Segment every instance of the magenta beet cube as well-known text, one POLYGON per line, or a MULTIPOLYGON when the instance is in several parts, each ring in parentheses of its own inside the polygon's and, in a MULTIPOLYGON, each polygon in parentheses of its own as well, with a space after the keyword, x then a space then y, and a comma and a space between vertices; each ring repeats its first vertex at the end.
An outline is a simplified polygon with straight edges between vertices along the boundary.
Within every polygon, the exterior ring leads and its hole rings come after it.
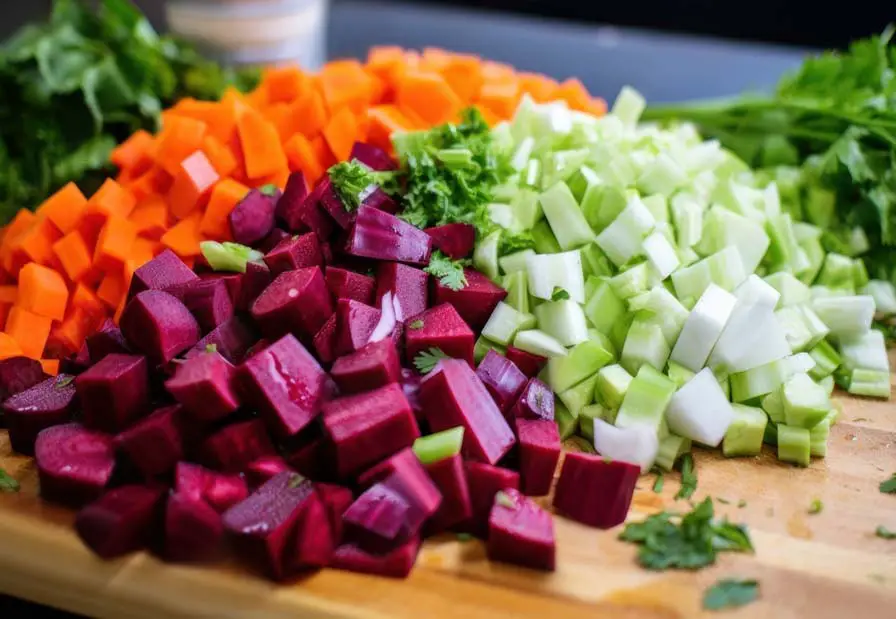
POLYGON ((39 361, 21 356, 0 360, 0 404, 8 398, 28 389, 41 382, 47 378, 39 361))
POLYGON ((325 278, 329 291, 334 299, 351 299, 372 306, 374 299, 374 291, 376 287, 376 282, 373 277, 345 269, 329 266, 325 269, 325 278))
POLYGON ((278 455, 267 455, 255 460, 248 465, 245 473, 250 487, 255 488, 261 485, 280 473, 291 470, 289 466, 283 458, 278 455))
POLYGON ((470 520, 472 516, 472 506, 469 488, 462 458, 458 453, 450 457, 424 465, 429 476, 442 496, 442 503, 437 511, 426 524, 424 530, 427 535, 436 534, 470 520))
POLYGON ((473 332, 451 305, 443 304, 432 308, 408 319, 405 335, 406 352, 408 359, 413 359, 421 352, 436 347, 450 357, 467 361, 469 365, 473 367, 473 350, 475 342, 475 337, 473 332))
POLYGON ((229 473, 236 473, 245 471, 252 462, 264 456, 272 455, 276 453, 262 420, 252 419, 225 426, 208 437, 198 446, 199 460, 214 470, 229 473))
POLYGON ((412 409, 419 420, 423 420, 423 410, 420 402, 419 393, 421 381, 421 377, 416 371, 406 368, 402 368, 401 373, 401 379, 400 383, 406 397, 411 405, 412 409))
POLYGON ((115 437, 114 442, 116 449, 125 454, 130 462, 135 465, 144 476, 150 479, 170 472, 184 456, 184 425, 181 406, 170 406, 159 409, 115 437))
POLYGON ((74 382, 81 407, 84 426, 90 428, 112 433, 121 431, 143 416, 149 405, 149 375, 145 356, 111 354, 76 378, 74 382))
POLYGON ((235 411, 240 404, 236 390, 236 368, 217 352, 207 352, 192 357, 177 366, 174 376, 166 381, 165 386, 169 393, 182 405, 189 416, 198 422, 212 422, 222 419, 235 411))
MULTIPOLYGON (((59 371, 66 374, 77 375, 88 369, 91 365, 89 350, 85 341, 76 354, 60 360, 59 371)), ((2 390, 2 376, 3 370, 0 368, 0 390, 2 390)), ((15 357, 7 360, 20 359, 24 357, 15 357)), ((41 380, 44 376, 41 367, 41 380)), ((29 361, 39 362, 29 359, 29 361)))
POLYGON ((369 553, 354 544, 343 544, 336 549, 330 567, 341 570, 392 578, 405 578, 409 575, 415 564, 421 541, 417 538, 413 538, 387 554, 381 555, 369 553))
POLYGON ((35 443, 35 460, 39 475, 41 496, 49 501, 78 506, 100 497, 112 476, 115 466, 115 456, 112 437, 106 434, 88 429, 76 423, 52 426, 40 432, 35 443))
POLYGON ((519 467, 523 493, 532 496, 543 496, 549 493, 554 474, 561 452, 561 441, 557 424, 552 420, 515 419, 515 424, 519 449, 519 467))
POLYGON ((466 461, 464 464, 470 496, 472 512, 472 516, 470 520, 462 524, 461 528, 479 537, 487 536, 489 519, 495 496, 498 492, 510 489, 519 490, 519 474, 511 470, 483 463, 466 461))
POLYGON ((120 328, 126 339, 136 350, 146 355, 154 365, 163 365, 198 342, 201 336, 199 324, 186 306, 174 296, 166 292, 158 290, 149 290, 137 294, 126 306, 120 321, 120 328))
POLYGON ((169 287, 165 291, 179 299, 193 315, 198 323, 203 333, 208 333, 234 316, 235 308, 227 282, 221 279, 198 279, 190 282, 169 287))
POLYGON ((309 499, 296 525, 295 542, 289 563, 289 569, 297 571, 325 567, 330 563, 339 541, 330 523, 330 516, 329 507, 324 501, 319 491, 319 487, 315 487, 315 493, 309 499))
POLYGON ((506 415, 509 408, 514 405, 528 382, 527 377, 511 362, 505 357, 494 350, 490 350, 480 363, 476 372, 502 413, 506 415))
POLYGON ((274 434, 281 439, 295 435, 315 419, 320 412, 326 390, 327 376, 315 358, 291 335, 287 335, 243 362, 239 369, 240 379, 247 402, 253 406, 274 434))
POLYGON ((336 473, 336 462, 335 449, 328 437, 318 437, 302 446, 288 456, 287 461, 291 468, 303 475, 315 481, 336 481, 338 477, 336 473))
POLYGON ((400 450, 391 456, 381 461, 365 471, 358 476, 357 481, 358 486, 365 489, 376 483, 383 481, 399 470, 408 467, 413 467, 415 463, 419 466, 419 460, 411 447, 400 450))
POLYGON ((532 378, 528 382, 520 396, 513 407, 511 416, 517 418, 554 421, 554 395, 549 386, 537 378, 532 378))
POLYGON ((547 363, 547 358, 520 350, 513 347, 508 347, 506 353, 507 359, 513 363, 529 378, 535 378, 541 371, 547 363))
POLYGON ((128 296, 129 300, 139 293, 148 290, 161 290, 177 284, 183 284, 199 278, 171 249, 166 249, 151 260, 135 270, 130 285, 128 296))
POLYGON ((337 357, 338 335, 338 319, 337 314, 333 313, 327 320, 315 335, 312 341, 312 345, 320 361, 325 364, 332 363, 337 357))
MULTIPOLYGON (((289 229, 294 232, 309 230, 315 233, 322 243, 326 241, 332 236, 334 229, 333 222, 321 205, 321 199, 325 192, 330 192, 331 188, 328 178, 324 177, 303 201, 299 202, 297 198, 293 200, 293 205, 286 223, 289 229)), ((288 195, 292 185, 288 182, 284 198, 288 195)), ((290 181, 294 180, 290 176, 290 181)))
POLYGON ((274 227, 276 206, 281 194, 280 190, 276 189, 271 196, 257 188, 250 190, 247 194, 236 206, 229 215, 230 228, 234 241, 241 244, 253 247, 265 238, 274 227))
POLYGON ((460 425, 465 429, 462 449, 466 458, 493 464, 497 462, 511 449, 515 442, 512 430, 480 380, 466 362, 454 359, 442 360, 422 381, 419 394, 422 407, 430 428, 434 432, 450 429, 460 425))
POLYGON ((474 226, 464 223, 452 223, 428 228, 424 230, 432 239, 434 249, 437 249, 452 259, 457 260, 467 258, 474 249, 476 232, 474 226))
POLYGON ((382 308, 382 302, 386 293, 391 293, 396 320, 401 322, 426 310, 428 305, 428 274, 420 269, 393 262, 381 264, 378 268, 376 278, 377 285, 376 290, 377 307, 382 308))
POLYGON ((625 521, 640 473, 640 466, 618 461, 607 461, 601 456, 571 452, 566 454, 555 490, 553 504, 555 508, 573 520, 594 527, 605 529, 611 528, 625 521))
POLYGON ((215 272, 213 273, 205 273, 200 276, 202 280, 209 281, 223 281, 227 288, 229 294, 233 303, 236 304, 239 297, 242 284, 243 273, 235 273, 215 272))
POLYGON ((319 242, 315 234, 311 232, 294 237, 289 236, 280 242, 264 256, 264 261, 268 266, 273 276, 276 276, 283 272, 316 266, 323 267, 323 259, 319 242))
POLYGON ((487 552, 489 559, 547 571, 555 571, 556 547, 552 515, 533 501, 515 490, 507 489, 496 497, 489 519, 488 532, 487 552))
POLYGON ((341 229, 346 230, 350 229, 355 219, 355 213, 347 210, 342 200, 333 186, 330 177, 326 176, 320 182, 314 193, 319 199, 319 207, 330 216, 330 217, 341 229))
POLYGON ((124 337, 119 328, 112 320, 107 318, 101 326, 99 330, 87 337, 86 343, 90 357, 91 364, 97 363, 109 354, 130 354, 131 352, 124 337))
POLYGON ((229 362, 235 364, 241 363, 250 347, 259 339, 240 317, 232 317, 211 331, 194 345, 184 356, 188 360, 194 357, 206 354, 211 347, 229 362))
POLYGON ((353 146, 348 161, 356 160, 374 171, 388 171, 397 169, 396 163, 385 151, 378 147, 368 143, 357 141, 353 146))
POLYGON ((257 298, 273 281, 273 277, 267 265, 262 261, 249 261, 246 266, 246 271, 243 275, 239 294, 236 301, 236 308, 240 311, 248 311, 257 298))
POLYGON ((377 342, 370 342, 355 352, 337 359, 331 370, 331 375, 342 393, 349 394, 375 389, 391 383, 399 383, 401 379, 401 369, 397 349, 393 340, 387 339, 377 342))
POLYGON ((278 201, 275 210, 275 220, 279 222, 292 232, 298 232, 310 229, 299 219, 302 209, 309 193, 309 189, 304 175, 300 170, 291 174, 288 179, 282 195, 278 201))
POLYGON ((423 231, 389 213, 367 205, 362 204, 357 211, 357 215, 348 242, 347 253, 360 257, 422 265, 428 263, 432 244, 431 238, 423 231))
POLYGON ((176 492, 169 496, 165 507, 164 522, 164 540, 161 554, 166 561, 186 563, 199 562, 217 557, 221 551, 224 539, 224 528, 221 514, 205 501, 192 495, 176 492))
POLYGON ((396 213, 399 207, 398 203, 380 187, 376 187, 363 199, 362 204, 392 214, 396 213))
POLYGON ((344 355, 349 354, 359 349, 368 343, 382 316, 382 312, 378 309, 350 299, 339 299, 336 309, 337 323, 336 331, 337 335, 336 348, 337 355, 344 355))
POLYGON ((420 434, 412 410, 399 385, 391 384, 369 392, 335 399, 323 405, 323 426, 334 443, 339 477, 346 477, 359 472, 405 447, 409 447, 420 434))
POLYGON ((287 231, 275 227, 265 238, 256 245, 256 249, 264 254, 267 254, 275 248, 280 243, 292 237, 287 231))
POLYGON ((244 500, 249 494, 248 487, 244 478, 239 474, 226 474, 210 470, 197 464, 185 462, 178 462, 175 471, 175 484, 174 491, 179 494, 205 502, 218 512, 222 513, 234 505, 244 500))
POLYGON ((375 553, 387 553, 408 539, 410 535, 411 506, 398 492, 382 483, 377 483, 362 493, 348 508, 343 515, 344 534, 347 540, 357 543, 364 550, 375 553))
POLYGON ((465 269, 467 285, 459 290, 454 290, 442 284, 437 280, 433 279, 433 305, 450 304, 470 327, 478 332, 483 328, 497 305, 501 301, 506 297, 507 291, 492 282, 487 276, 472 269, 465 269))
POLYGON ((263 335, 271 339, 275 339, 289 333, 309 342, 323 325, 333 312, 333 305, 322 272, 318 266, 282 273, 260 294, 251 307, 251 313, 263 335))
POLYGON ((106 559, 117 557, 142 549, 150 542, 157 530, 159 522, 160 508, 164 494, 164 488, 135 485, 127 485, 111 490, 95 501, 82 508, 75 519, 75 530, 83 542, 100 557, 106 559))
POLYGON ((8 430, 10 443, 14 451, 27 455, 33 455, 35 442, 39 433, 47 428, 69 422, 73 413, 76 395, 74 376, 61 374, 42 381, 27 389, 9 397, 2 405, 5 423, 8 430))
POLYGON ((332 535, 337 544, 342 540, 343 534, 343 515, 348 508, 354 501, 354 497, 352 492, 349 488, 333 484, 325 483, 317 483, 316 486, 317 493, 326 509, 332 535))

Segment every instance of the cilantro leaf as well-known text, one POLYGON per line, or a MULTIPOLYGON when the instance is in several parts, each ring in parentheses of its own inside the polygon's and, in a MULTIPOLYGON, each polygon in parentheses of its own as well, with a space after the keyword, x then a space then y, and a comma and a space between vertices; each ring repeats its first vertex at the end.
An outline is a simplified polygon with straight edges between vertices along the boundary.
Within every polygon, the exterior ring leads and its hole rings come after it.
POLYGON ((423 270, 427 273, 439 279, 440 283, 450 289, 455 291, 463 289, 468 284, 462 261, 458 261, 452 260, 440 251, 436 250, 431 256, 429 264, 423 270))
POLYGON ((883 539, 890 540, 896 539, 896 531, 889 530, 888 528, 883 525, 879 525, 875 531, 875 535, 883 539))
POLYGON ((755 601, 759 594, 759 583, 752 579, 722 579, 705 591, 703 599, 703 608, 707 610, 720 610, 740 607, 755 601))
POLYGON ((7 473, 4 469, 0 468, 0 491, 12 493, 20 491, 20 485, 18 481, 7 473))
POLYGON ((884 481, 879 484, 879 488, 880 492, 885 493, 892 494, 896 494, 896 472, 890 478, 884 481))
POLYGON ((689 499, 695 491, 697 486, 697 477, 692 454, 686 452, 681 459, 681 486, 678 492, 675 496, 675 500, 682 499, 689 499))
POLYGON ((435 365, 441 360, 450 358, 450 356, 445 353, 438 347, 431 347, 426 351, 420 352, 413 360, 414 365, 421 374, 427 374, 434 369, 435 365))

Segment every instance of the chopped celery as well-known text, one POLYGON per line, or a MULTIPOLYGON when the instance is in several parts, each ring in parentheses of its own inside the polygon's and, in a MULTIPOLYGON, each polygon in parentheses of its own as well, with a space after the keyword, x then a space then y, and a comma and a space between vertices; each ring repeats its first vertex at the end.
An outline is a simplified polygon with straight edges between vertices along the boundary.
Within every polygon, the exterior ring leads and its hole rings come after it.
POLYGON ((639 465, 642 473, 646 473, 652 467, 657 455, 659 447, 659 438, 657 432, 648 426, 638 424, 627 428, 620 428, 610 424, 601 419, 594 419, 594 443, 596 451, 605 458, 639 465))
POLYGON ((649 270, 647 262, 641 262, 614 276, 608 279, 608 281, 616 294, 619 298, 624 300, 647 291, 649 287, 649 270))
POLYGON ((599 247, 595 243, 591 243, 580 249, 583 266, 588 265, 592 275, 600 277, 614 275, 615 269, 611 264, 609 260, 599 247))
POLYGON ((638 372, 627 389, 620 408, 615 420, 615 426, 622 428, 627 428, 637 425, 645 425, 651 427, 654 431, 658 431, 669 403, 675 392, 676 387, 675 383, 653 368, 645 365, 638 372))
POLYGON ((734 402, 746 402, 769 393, 779 388, 786 381, 786 359, 782 359, 742 372, 730 374, 731 397, 734 402))
POLYGON ((858 368, 853 370, 850 376, 849 385, 847 390, 850 394, 889 399, 891 392, 890 373, 874 370, 870 370, 862 368, 858 368))
POLYGON ((501 236, 501 230, 496 230, 477 243, 473 256, 473 265, 478 270, 494 281, 498 281, 499 274, 498 259, 498 247, 501 236))
POLYGON ((502 354, 506 354, 506 346, 494 342, 488 339, 485 336, 481 335, 475 342, 473 353, 474 353, 474 360, 477 364, 487 355, 490 350, 494 350, 502 354))
POLYGON ((597 382, 595 388, 595 399, 609 409, 618 409, 621 405, 625 395, 633 379, 632 375, 624 369, 621 365, 613 364, 601 368, 598 372, 597 382))
POLYGON ((807 257, 796 240, 790 214, 785 213, 777 216, 768 218, 766 225, 766 231, 770 237, 769 256, 772 263, 786 268, 797 275, 811 266, 807 257))
POLYGON ((745 273, 753 273, 761 262, 769 246, 769 238, 762 226, 749 218, 735 213, 720 206, 715 206, 708 211, 704 217, 703 235, 698 246, 698 252, 708 255, 719 251, 730 246, 736 248, 741 258, 745 273))
POLYGON ((657 222, 669 222, 669 213, 668 202, 663 194, 652 194, 654 195, 645 196, 642 200, 643 204, 647 207, 657 222))
POLYGON ((613 263, 619 266, 628 262, 633 258, 640 254, 642 241, 656 224, 654 217, 643 203, 639 197, 634 196, 627 204, 624 210, 605 228, 598 235, 595 241, 613 263))
POLYGON ((499 258, 498 262, 501 269, 505 274, 509 274, 520 271, 526 271, 527 257, 536 253, 531 248, 514 253, 505 255, 499 258))
POLYGON ((889 374, 890 369, 885 339, 883 333, 877 330, 869 330, 859 335, 841 338, 840 343, 840 359, 846 371, 851 371, 858 368, 883 372, 889 374))
POLYGON ((853 260, 850 257, 835 253, 828 253, 826 257, 820 273, 817 278, 817 283, 831 288, 842 288, 855 289, 854 278, 853 260))
POLYGON ((574 173, 568 179, 567 184, 577 202, 581 202, 587 191, 592 187, 601 185, 603 182, 594 170, 588 167, 583 165, 574 173))
POLYGON ((808 466, 810 461, 810 430, 800 427, 793 427, 783 424, 777 424, 777 433, 778 459, 785 462, 789 462, 804 467, 808 466))
POLYGON ((545 216, 562 250, 570 250, 587 244, 594 240, 594 235, 572 192, 563 181, 557 183, 541 194, 539 198, 545 216))
POLYGON ((896 288, 892 282, 881 280, 870 280, 862 289, 862 294, 871 296, 875 302, 876 313, 885 316, 890 316, 896 313, 896 288))
POLYGON ((679 267, 680 261, 676 252, 676 249, 662 233, 655 231, 647 236, 642 245, 642 253, 646 256, 648 261, 659 280, 664 280, 679 267))
POLYGON ((812 238, 800 241, 800 247, 804 252, 810 266, 803 272, 799 275, 799 280, 808 285, 814 282, 823 265, 825 254, 824 249, 819 239, 812 238))
POLYGON ((524 313, 529 313, 530 306, 528 288, 528 277, 526 272, 522 271, 516 271, 504 276, 503 285, 507 292, 504 302, 518 311, 524 313))
POLYGON ((460 454, 465 429, 461 426, 453 428, 418 438, 414 441, 412 448, 416 456, 424 465, 433 463, 460 454))
POLYGON ((733 418, 731 405, 712 372, 708 367, 699 372, 687 383, 676 392, 669 403, 666 417, 669 427, 672 432, 708 446, 719 446, 733 418))
POLYGON ((695 373, 689 369, 673 361, 669 361, 667 365, 666 372, 667 376, 680 388, 694 377, 695 373))
POLYGON ((561 253, 527 256, 527 270, 530 294, 540 299, 551 300, 556 288, 560 288, 567 292, 570 299, 578 303, 584 303, 584 279, 580 254, 577 250, 561 253))
POLYGON ((608 335, 613 327, 626 312, 624 301, 617 296, 608 281, 602 281, 594 292, 588 299, 584 309, 586 316, 595 329, 608 335))
POLYGON ((829 332, 826 326, 808 305, 792 306, 783 307, 775 312, 775 316, 784 330, 788 344, 794 352, 801 352, 811 348, 824 339, 829 332))
POLYGON ((699 199, 694 194, 678 193, 671 199, 671 209, 672 221, 676 229, 678 245, 683 248, 689 248, 697 244, 702 235, 703 225, 703 207, 699 199))
POLYGON ((537 222, 531 231, 536 252, 540 254, 553 254, 560 253, 562 250, 550 227, 549 223, 545 219, 537 222))
POLYGON ((689 313, 670 291, 660 284, 652 288, 647 292, 628 299, 629 311, 637 312, 640 318, 659 325, 662 330, 667 342, 670 346, 674 344, 678 338, 689 313))
POLYGON ((532 156, 535 145, 535 138, 528 136, 519 142, 510 159, 510 164, 515 170, 520 171, 524 169, 532 156))
POLYGON ((505 229, 512 229, 515 225, 515 214, 513 209, 510 204, 500 203, 493 202, 486 205, 486 209, 491 222, 505 229))
POLYGON ((778 306, 783 307, 808 303, 811 299, 811 293, 808 287, 790 273, 786 272, 778 272, 765 277, 765 281, 776 289, 780 294, 778 306))
POLYGON ((820 422, 831 408, 831 401, 825 389, 816 383, 806 373, 797 373, 785 382, 782 390, 785 418, 785 422, 787 426, 810 428, 820 422))
MULTIPOLYGON (((511 204, 514 214, 516 224, 520 230, 529 230, 535 227, 543 218, 543 214, 537 192, 533 190, 523 188, 518 191, 517 195, 511 199, 511 204)), ((534 159, 531 163, 539 164, 534 159)))
POLYGON ((746 278, 741 258, 736 248, 732 247, 727 247, 702 260, 674 272, 671 276, 678 298, 698 297, 713 283, 729 291, 735 290, 746 278))
POLYGON ((537 329, 518 331, 513 341, 513 347, 537 355, 550 358, 567 356, 567 352, 566 348, 551 336, 537 329))
POLYGON ((646 102, 643 96, 636 90, 625 84, 621 89, 611 109, 610 113, 621 120, 624 124, 630 127, 634 127, 637 123, 646 106, 646 102))
POLYGON ((638 189, 649 194, 660 194, 666 196, 671 196, 679 188, 685 185, 688 179, 686 171, 669 155, 665 153, 661 153, 646 165, 637 180, 638 189))
POLYGON ((869 283, 869 276, 864 263, 861 259, 853 259, 853 284, 856 289, 861 289, 869 283))
POLYGON ((634 314, 630 313, 625 313, 613 324, 609 337, 615 350, 621 350, 624 346, 625 340, 630 327, 634 320, 634 314))
POLYGON ((536 317, 531 314, 525 314, 520 312, 504 302, 499 302, 483 328, 482 335, 492 341, 505 346, 510 345, 516 333, 522 330, 533 329, 536 325, 536 317))
POLYGON ((822 298, 814 299, 811 306, 820 319, 830 330, 831 334, 840 337, 851 337, 865 332, 871 327, 875 309, 873 297, 865 295, 850 296, 822 298))
POLYGON ((785 423, 785 412, 783 398, 783 390, 779 388, 761 398, 761 404, 762 408, 767 414, 773 423, 785 423))
POLYGON ((691 370, 697 372, 703 367, 729 319, 736 303, 736 297, 714 284, 710 284, 686 320, 679 337, 671 354, 671 359, 691 370))
POLYGON ((542 185, 544 188, 554 185, 559 182, 565 181, 575 173, 585 163, 589 156, 589 149, 578 149, 558 150, 542 156, 542 185))
POLYGON ((571 413, 579 416, 583 408, 594 401, 594 393, 597 380, 596 374, 561 392, 557 393, 557 397, 561 400, 571 413))
POLYGON ((247 262, 260 260, 264 257, 262 253, 251 248, 237 243, 227 242, 220 243, 213 241, 204 241, 199 244, 203 256, 213 270, 245 273, 247 262))
POLYGON ((722 445, 723 453, 726 457, 741 456, 751 456, 758 455, 761 451, 766 426, 769 419, 761 409, 734 403, 732 407, 734 414, 734 419, 725 434, 722 445))
POLYGON ((554 409, 555 421, 557 424, 561 440, 565 440, 576 433, 578 426, 578 417, 572 414, 560 400, 555 397, 554 409))
POLYGON ((747 306, 751 305, 763 307, 773 311, 780 301, 781 296, 780 292, 762 278, 755 274, 748 276, 735 290, 733 294, 737 297, 739 305, 747 306))
POLYGON ((792 353, 784 327, 769 307, 765 304, 752 304, 744 299, 739 299, 728 322, 711 353, 708 363, 710 367, 731 372, 741 372, 788 356, 792 353))
MULTIPOLYGON (((588 329, 584 312, 581 305, 569 299, 555 301, 547 301, 541 304, 534 309, 535 316, 540 329, 557 340, 564 346, 573 346, 588 340, 588 329)), ((529 328, 534 325, 530 325, 519 328, 529 328)))
POLYGON ((660 326, 652 322, 636 319, 630 326, 620 357, 620 364, 632 374, 637 373, 641 367, 646 364, 658 370, 663 370, 670 353, 670 347, 660 326))
POLYGON ((830 429, 836 420, 837 415, 837 411, 832 409, 817 425, 809 429, 810 441, 810 452, 811 456, 820 457, 825 457, 827 452, 827 443, 830 433, 830 429))
POLYGON ((570 349, 565 356, 556 356, 549 359, 546 366, 547 380, 548 385, 557 393, 562 392, 592 375, 613 360, 612 346, 606 337, 595 331, 591 331, 587 340, 570 349))
POLYGON ((823 387, 828 395, 831 396, 836 385, 835 380, 833 375, 830 375, 823 378, 817 380, 818 384, 823 387))
POLYGON ((593 230, 600 231, 613 222, 624 209, 628 200, 626 193, 617 187, 602 186, 593 186, 588 189, 580 202, 580 207, 593 230))
POLYGON ((805 211, 808 218, 812 223, 822 228, 829 228, 833 222, 834 213, 836 205, 836 196, 834 192, 826 188, 823 188, 816 184, 810 184, 807 188, 807 194, 805 202, 805 211))
POLYGON ((578 415, 579 423, 579 434, 593 443, 594 439, 594 419, 601 419, 609 423, 613 423, 617 412, 606 408, 600 404, 591 404, 584 407, 578 415))
POLYGON ((684 437, 673 434, 672 433, 660 440, 658 453, 654 464, 667 472, 672 471, 675 463, 680 457, 691 450, 692 441, 684 437))

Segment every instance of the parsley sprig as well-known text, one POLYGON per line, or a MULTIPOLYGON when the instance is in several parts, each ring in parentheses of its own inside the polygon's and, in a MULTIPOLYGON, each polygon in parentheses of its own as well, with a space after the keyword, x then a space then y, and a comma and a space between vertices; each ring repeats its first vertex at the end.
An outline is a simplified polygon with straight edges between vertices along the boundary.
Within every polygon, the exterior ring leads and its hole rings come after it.
POLYGON ((329 179, 347 211, 357 210, 362 202, 378 187, 389 187, 388 192, 391 193, 395 190, 389 185, 395 176, 395 172, 381 172, 372 170, 357 160, 351 160, 333 165, 328 171, 329 179))
POLYGON ((752 579, 722 579, 705 591, 703 599, 703 608, 707 610, 720 610, 740 607, 755 601, 759 594, 759 582, 752 579))
POLYGON ((437 347, 432 347, 427 350, 420 352, 413 360, 414 365, 421 374, 427 374, 433 370, 435 366, 440 360, 449 358, 451 357, 437 347))
POLYGON ((441 252, 437 250, 431 256, 429 265, 422 270, 439 279, 440 283, 452 290, 457 291, 466 287, 468 283, 464 270, 464 266, 463 261, 457 260, 453 260, 441 252))
POLYGON ((18 492, 20 488, 19 482, 5 471, 4 469, 0 468, 0 492, 18 492))

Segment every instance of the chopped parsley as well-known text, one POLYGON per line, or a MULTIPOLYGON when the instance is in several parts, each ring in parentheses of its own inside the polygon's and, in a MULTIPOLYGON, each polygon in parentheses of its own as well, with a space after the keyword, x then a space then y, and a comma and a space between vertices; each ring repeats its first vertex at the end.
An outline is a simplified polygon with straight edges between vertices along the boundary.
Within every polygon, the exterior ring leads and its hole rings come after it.
POLYGON ((420 352, 413 360, 414 365, 421 374, 426 374, 430 372, 440 360, 450 358, 450 356, 445 353, 438 347, 432 347, 425 351, 420 352))
POLYGON ((468 284, 462 261, 456 261, 451 259, 440 251, 436 250, 431 256, 429 264, 423 270, 429 274, 439 279, 440 283, 444 286, 452 290, 457 291, 463 289, 468 284))
POLYGON ((889 479, 884 481, 880 483, 879 488, 880 492, 885 493, 892 494, 896 494, 896 474, 893 474, 889 479))
POLYGON ((824 505, 820 499, 814 499, 811 503, 808 512, 811 515, 819 514, 823 511, 824 505))
POLYGON ((555 287, 551 297, 551 301, 555 301, 568 300, 570 297, 569 293, 564 289, 560 287, 555 287))
POLYGON ((205 350, 206 353, 216 353, 217 351, 217 344, 213 343, 211 343, 206 345, 205 350))
POLYGON ((759 590, 759 583, 752 579, 722 579, 705 591, 703 599, 703 609, 708 610, 720 610, 741 607, 754 601, 758 598, 759 590))
POLYGON ((276 195, 279 189, 276 185, 271 183, 272 184, 267 184, 263 185, 258 188, 259 192, 267 196, 272 197, 276 195))
POLYGON ((698 481, 694 465, 692 454, 688 453, 682 456, 681 463, 681 487, 675 497, 676 500, 681 499, 690 499, 696 489, 698 481))
POLYGON ((408 327, 413 330, 418 330, 423 328, 424 326, 424 321, 421 319, 417 319, 409 323, 408 327))
POLYGON ((738 501, 737 507, 739 508, 743 508, 747 506, 747 501, 743 499, 742 499, 738 501))
POLYGON ((20 489, 20 485, 18 481, 7 473, 4 469, 0 468, 0 491, 11 493, 18 492, 20 489))
POLYGON ((896 539, 896 531, 889 530, 888 528, 883 525, 879 525, 875 531, 875 535, 880 538, 888 540, 892 540, 896 539))
POLYGON ((394 177, 394 172, 380 172, 374 171, 356 160, 336 164, 327 171, 331 184, 346 210, 350 212, 358 209, 361 204, 377 186, 387 185, 394 177))
POLYGON ((656 479, 653 486, 653 491, 656 493, 661 493, 663 489, 664 485, 664 473, 658 470, 656 479))

